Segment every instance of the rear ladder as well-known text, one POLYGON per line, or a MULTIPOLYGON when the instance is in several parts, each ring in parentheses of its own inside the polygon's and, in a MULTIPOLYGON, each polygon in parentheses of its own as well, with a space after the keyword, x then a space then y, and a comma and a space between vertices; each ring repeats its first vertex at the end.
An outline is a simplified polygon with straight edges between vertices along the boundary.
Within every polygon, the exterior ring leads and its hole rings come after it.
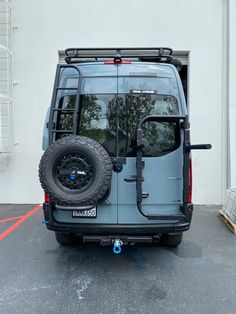
POLYGON ((81 74, 78 68, 72 65, 58 65, 56 73, 56 76, 54 86, 52 99, 48 125, 49 135, 49 145, 50 145, 57 139, 57 135, 60 134, 68 134, 68 135, 72 134, 76 135, 77 134, 78 116, 79 106, 80 90, 81 78, 81 74), (61 70, 64 68, 74 68, 79 73, 78 86, 73 88, 65 87, 59 87, 60 80, 60 76, 61 70), (71 91, 69 90, 76 92, 75 108, 71 109, 65 109, 56 107, 58 102, 57 101, 57 96, 59 91, 64 91, 62 90, 67 91, 71 91), (62 113, 69 114, 73 115, 73 124, 72 129, 65 130, 61 130, 57 128, 58 121, 58 117, 55 122, 55 114, 59 114, 57 113, 62 113))

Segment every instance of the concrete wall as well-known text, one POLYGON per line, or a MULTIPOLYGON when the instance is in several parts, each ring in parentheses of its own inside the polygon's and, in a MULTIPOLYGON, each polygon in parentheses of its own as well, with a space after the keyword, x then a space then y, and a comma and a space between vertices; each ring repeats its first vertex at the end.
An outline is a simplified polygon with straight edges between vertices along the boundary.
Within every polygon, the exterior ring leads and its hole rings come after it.
POLYGON ((17 83, 14 88, 14 151, 8 157, 7 163, 0 170, 0 202, 23 203, 40 202, 43 198, 37 175, 39 159, 42 153, 41 148, 42 129, 47 107, 50 103, 56 65, 58 58, 58 50, 73 46, 83 47, 130 46, 169 46, 176 50, 190 51, 189 84, 189 104, 190 110, 192 143, 212 143, 213 147, 212 151, 193 151, 193 165, 194 183, 193 198, 195 203, 218 204, 222 203, 222 192, 225 188, 225 161, 222 153, 224 137, 222 116, 225 109, 222 87, 223 55, 223 0, 177 0, 129 0, 112 1, 108 0, 89 0, 83 1, 43 0, 39 1, 21 0, 14 0, 13 5, 13 24, 18 27, 14 31, 14 79, 17 83))

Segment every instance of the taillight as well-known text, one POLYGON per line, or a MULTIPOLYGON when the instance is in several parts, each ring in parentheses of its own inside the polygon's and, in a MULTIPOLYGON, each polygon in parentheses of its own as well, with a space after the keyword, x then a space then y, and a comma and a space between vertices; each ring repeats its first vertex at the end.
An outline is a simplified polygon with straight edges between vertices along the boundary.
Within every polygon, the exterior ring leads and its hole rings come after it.
POLYGON ((49 203, 50 202, 50 198, 47 192, 45 192, 44 196, 46 197, 44 199, 45 203, 49 203))
POLYGON ((192 161, 190 158, 189 167, 189 184, 188 199, 188 203, 192 203, 192 161))

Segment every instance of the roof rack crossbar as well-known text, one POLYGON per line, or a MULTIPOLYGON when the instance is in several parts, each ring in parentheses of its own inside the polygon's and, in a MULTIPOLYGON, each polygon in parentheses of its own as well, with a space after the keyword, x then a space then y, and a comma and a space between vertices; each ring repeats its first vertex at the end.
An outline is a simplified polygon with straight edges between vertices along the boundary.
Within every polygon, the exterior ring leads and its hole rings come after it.
POLYGON ((77 63, 87 61, 85 62, 92 61, 98 61, 98 59, 112 59, 116 62, 117 56, 121 62, 123 58, 133 59, 138 58, 139 61, 148 61, 148 58, 157 62, 161 62, 170 63, 172 60, 172 56, 173 49, 166 47, 149 47, 147 48, 69 48, 65 50, 65 56, 66 54, 65 60, 67 64, 73 63, 77 63))

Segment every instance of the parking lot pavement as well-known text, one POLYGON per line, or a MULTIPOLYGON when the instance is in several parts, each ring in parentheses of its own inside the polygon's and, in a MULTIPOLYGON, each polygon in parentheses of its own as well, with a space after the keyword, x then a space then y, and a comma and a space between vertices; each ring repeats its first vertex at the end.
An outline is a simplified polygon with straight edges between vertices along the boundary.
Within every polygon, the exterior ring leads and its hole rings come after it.
POLYGON ((114 255, 111 247, 102 247, 93 244, 81 246, 61 247, 56 243, 53 232, 48 231, 41 223, 43 219, 42 210, 32 205, 20 205, 16 206, 0 205, 0 236, 4 233, 4 237, 0 242, 0 276, 1 280, 0 295, 0 313, 41 313, 90 313, 169 313, 236 313, 236 236, 232 234, 217 216, 217 208, 209 207, 195 207, 193 221, 190 231, 185 233, 183 242, 179 248, 170 249, 148 245, 138 245, 125 247, 121 255, 114 255), (11 220, 4 221, 5 219, 19 217, 11 220), (14 225, 10 232, 5 232, 14 225), (17 221, 22 222, 16 226, 17 221))

